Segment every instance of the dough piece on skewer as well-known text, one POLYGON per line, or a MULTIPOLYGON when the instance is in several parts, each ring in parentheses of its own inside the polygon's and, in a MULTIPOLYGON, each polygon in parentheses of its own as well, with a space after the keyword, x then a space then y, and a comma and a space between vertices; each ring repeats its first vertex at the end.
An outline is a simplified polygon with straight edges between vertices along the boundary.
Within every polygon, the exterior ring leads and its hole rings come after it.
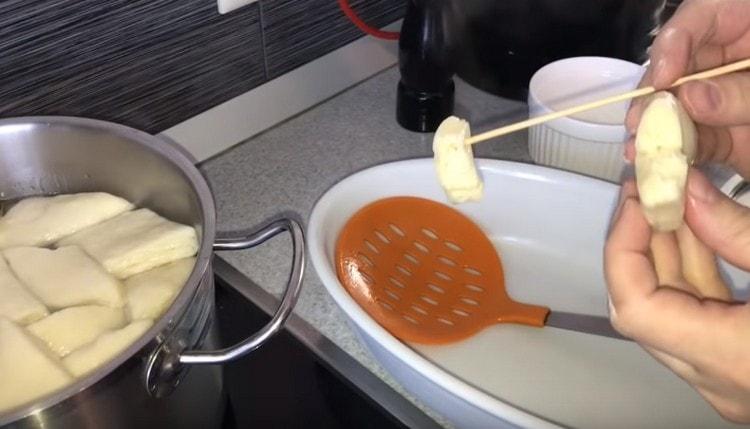
POLYGON ((635 167, 637 184, 641 203, 645 216, 654 229, 665 232, 677 230, 683 222, 686 184, 688 169, 696 154, 697 148, 697 134, 695 126, 677 98, 669 92, 663 91, 655 94, 648 102, 637 131, 635 167))
POLYGON ((467 121, 451 116, 444 120, 436 131, 433 141, 433 148, 435 164, 439 181, 449 200, 454 203, 481 200, 483 192, 483 184, 476 167, 471 146, 464 143, 470 135, 470 128, 467 121))

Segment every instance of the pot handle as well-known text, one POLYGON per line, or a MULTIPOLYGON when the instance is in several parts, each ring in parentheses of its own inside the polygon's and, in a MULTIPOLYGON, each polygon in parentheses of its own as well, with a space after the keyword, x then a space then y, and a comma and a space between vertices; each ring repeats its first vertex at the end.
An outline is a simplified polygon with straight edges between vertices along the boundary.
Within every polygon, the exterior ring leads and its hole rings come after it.
POLYGON ((290 232, 292 240, 293 254, 292 268, 285 292, 278 308, 271 320, 259 331, 239 343, 223 349, 210 351, 196 350, 182 352, 179 357, 179 362, 183 364, 213 364, 224 363, 238 358, 258 348, 280 330, 291 313, 295 305, 300 293, 305 267, 305 246, 303 229, 297 221, 289 218, 283 218, 274 221, 257 231, 244 236, 221 238, 217 238, 214 245, 214 250, 219 251, 248 249, 256 246, 285 231, 290 232))

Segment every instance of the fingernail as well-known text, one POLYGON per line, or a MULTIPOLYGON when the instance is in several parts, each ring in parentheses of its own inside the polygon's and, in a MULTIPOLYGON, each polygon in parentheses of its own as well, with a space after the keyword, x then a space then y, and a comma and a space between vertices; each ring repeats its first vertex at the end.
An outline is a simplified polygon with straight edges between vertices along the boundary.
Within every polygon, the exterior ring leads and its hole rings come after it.
POLYGON ((686 95, 687 101, 689 105, 695 113, 713 112, 717 110, 721 104, 722 100, 721 92, 715 83, 708 81, 703 81, 699 82, 696 82, 688 86, 686 95))
POLYGON ((709 204, 713 203, 718 200, 719 192, 703 175, 694 173, 689 175, 688 182, 688 195, 697 201, 709 204))

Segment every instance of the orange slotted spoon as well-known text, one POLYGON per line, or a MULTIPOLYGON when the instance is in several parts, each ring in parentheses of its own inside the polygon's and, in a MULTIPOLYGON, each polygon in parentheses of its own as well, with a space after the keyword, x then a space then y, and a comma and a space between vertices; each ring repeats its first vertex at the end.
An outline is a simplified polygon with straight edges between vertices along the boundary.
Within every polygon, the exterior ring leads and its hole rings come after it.
POLYGON ((580 332, 623 339, 604 317, 551 311, 546 307, 515 302, 506 294, 502 265, 494 247, 479 227, 455 209, 433 201, 414 197, 394 197, 380 200, 365 206, 349 219, 338 238, 335 253, 338 278, 357 303, 388 331, 401 340, 426 344, 444 344, 464 339, 495 323, 514 323, 540 327, 547 325, 580 332))

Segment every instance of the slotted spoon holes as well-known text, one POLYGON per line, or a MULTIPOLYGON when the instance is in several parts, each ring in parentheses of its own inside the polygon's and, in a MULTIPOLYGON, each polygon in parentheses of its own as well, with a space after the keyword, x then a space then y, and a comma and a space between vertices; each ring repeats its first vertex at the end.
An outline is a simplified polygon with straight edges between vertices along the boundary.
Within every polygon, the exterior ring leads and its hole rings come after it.
POLYGON ((463 271, 468 274, 474 276, 478 277, 482 276, 482 272, 477 269, 470 266, 465 266, 467 267, 463 267, 463 271))
POLYGON ((375 265, 372 259, 363 253, 362 254, 361 252, 357 254, 357 257, 361 262, 370 267, 374 267, 375 265))
POLYGON ((448 257, 441 255, 437 257, 437 260, 443 264, 450 267, 456 267, 457 263, 452 259, 448 257))
POLYGON ((480 293, 484 292, 484 288, 480 286, 473 284, 465 284, 464 287, 468 290, 473 292, 480 293))
POLYGON ((400 237, 405 237, 406 235, 402 228, 393 223, 389 223, 388 226, 390 230, 400 237))
POLYGON ((459 300, 463 303, 467 305, 477 307, 480 305, 478 301, 474 299, 466 297, 460 297, 459 300))
POLYGON ((368 249, 375 254, 380 254, 380 252, 376 245, 370 241, 366 239, 362 241, 367 249, 368 249))
POLYGON ((437 234, 434 230, 427 228, 422 228, 421 230, 422 234, 432 240, 438 240, 439 238, 437 234))
POLYGON ((373 232, 376 237, 382 242, 385 244, 390 244, 391 242, 389 238, 384 234, 378 230, 374 230, 373 232))
POLYGON ((424 309, 423 308, 416 305, 412 305, 411 308, 411 309, 420 314, 424 316, 428 316, 429 313, 424 309))
POLYGON ((388 281, 395 286, 401 289, 405 289, 406 287, 404 283, 397 279, 393 277, 388 277, 388 281))
POLYGON ((440 279, 447 282, 452 282, 453 280, 453 278, 447 274, 443 272, 439 271, 434 271, 435 276, 440 279))
POLYGON ((436 322, 438 322, 451 327, 455 325, 455 323, 449 319, 443 317, 439 317, 435 319, 438 321, 436 322))
POLYGON ((419 321, 415 318, 407 314, 401 314, 402 318, 411 323, 415 325, 419 325, 419 321))
POLYGON ((407 252, 407 253, 404 254, 404 258, 408 261, 414 265, 418 265, 420 264, 418 259, 413 255, 407 252))
POLYGON ((455 308, 454 307, 451 311, 452 313, 461 317, 468 317, 472 314, 471 313, 461 309, 455 308))
POLYGON ((410 277, 412 276, 412 272, 408 269, 407 268, 402 266, 403 265, 396 264, 395 268, 398 271, 402 274, 408 277, 410 277))
POLYGON ((429 248, 424 244, 418 241, 414 241, 413 244, 416 249, 425 254, 429 253, 429 248))
POLYGON ((443 294, 445 294, 445 289, 439 286, 432 283, 427 283, 427 287, 431 290, 438 293, 443 294))
POLYGON ((376 302, 382 307, 387 310, 392 312, 395 311, 395 308, 389 303, 383 300, 379 299, 377 299, 376 302))
POLYGON ((360 271, 359 272, 359 276, 363 282, 367 285, 372 287, 375 283, 374 279, 368 274, 364 272, 360 271))
POLYGON ((383 289, 383 290, 386 296, 392 300, 395 301, 400 301, 401 298, 397 293, 386 288, 383 289))
POLYGON ((459 253, 463 252, 463 248, 457 244, 453 242, 449 241, 445 241, 443 244, 448 248, 453 251, 459 253))
POLYGON ((438 305, 438 301, 433 298, 426 295, 420 295, 419 298, 426 303, 431 305, 432 306, 436 306, 438 305))

